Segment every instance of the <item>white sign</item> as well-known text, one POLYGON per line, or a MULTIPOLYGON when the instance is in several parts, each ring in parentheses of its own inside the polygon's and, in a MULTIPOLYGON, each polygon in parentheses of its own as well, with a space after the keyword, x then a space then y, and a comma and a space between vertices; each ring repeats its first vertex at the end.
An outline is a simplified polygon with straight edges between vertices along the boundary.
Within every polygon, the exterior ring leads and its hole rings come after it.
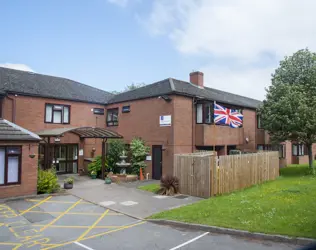
POLYGON ((171 115, 167 115, 163 116, 160 116, 159 119, 159 123, 161 127, 164 126, 171 126, 171 115))
POLYGON ((80 149, 79 152, 79 156, 83 156, 84 155, 83 150, 84 149, 80 149))
POLYGON ((151 161, 152 160, 152 156, 151 155, 147 155, 149 156, 146 156, 146 161, 151 161))

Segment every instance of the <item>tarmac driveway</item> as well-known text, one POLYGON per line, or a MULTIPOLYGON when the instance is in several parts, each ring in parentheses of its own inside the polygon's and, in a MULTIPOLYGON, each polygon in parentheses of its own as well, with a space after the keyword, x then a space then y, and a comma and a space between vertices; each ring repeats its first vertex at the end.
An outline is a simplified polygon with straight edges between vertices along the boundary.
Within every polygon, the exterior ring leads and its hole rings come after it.
POLYGON ((295 249, 295 246, 266 242, 253 241, 245 239, 239 239, 224 235, 218 235, 197 231, 186 231, 175 228, 153 224, 145 221, 138 220, 91 203, 70 195, 62 196, 50 196, 43 198, 26 199, 11 201, 0 204, 0 250, 18 249, 20 250, 27 249, 31 250, 40 249, 75 249, 80 250, 125 249, 149 250, 162 249, 170 250, 183 249, 187 249, 242 250, 246 249, 261 250, 276 250, 295 249))
MULTIPOLYGON (((86 176, 79 176, 75 175, 74 188, 67 191, 71 194, 86 200, 128 215, 140 219, 145 218, 153 214, 166 210, 185 205, 201 200, 201 198, 189 196, 183 196, 183 195, 172 197, 162 196, 156 195, 150 192, 140 190, 136 188, 139 183, 135 185, 135 183, 125 184, 120 185, 113 183, 109 185, 103 183, 104 181, 97 179, 93 180, 86 176)), ((59 176, 60 180, 67 177, 65 176, 59 176)))

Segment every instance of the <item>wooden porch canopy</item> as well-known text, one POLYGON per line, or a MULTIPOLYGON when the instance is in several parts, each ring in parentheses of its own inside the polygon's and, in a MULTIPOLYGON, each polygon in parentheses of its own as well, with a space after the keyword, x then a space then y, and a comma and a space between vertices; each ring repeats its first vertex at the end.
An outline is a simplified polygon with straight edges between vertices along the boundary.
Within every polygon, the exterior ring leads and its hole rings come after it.
POLYGON ((88 127, 73 127, 69 128, 58 128, 43 130, 38 132, 37 134, 44 139, 45 138, 47 138, 47 141, 43 140, 47 143, 45 145, 44 160, 44 168, 46 169, 50 167, 49 152, 50 137, 62 137, 65 133, 70 132, 76 134, 81 138, 83 139, 88 138, 97 138, 102 139, 102 156, 101 160, 102 164, 102 178, 104 178, 105 168, 104 170, 105 162, 105 143, 107 139, 114 139, 123 138, 122 136, 117 133, 110 130, 104 128, 88 127))
POLYGON ((69 128, 58 128, 43 130, 36 133, 41 137, 62 137, 64 133, 70 132, 76 134, 81 138, 99 138, 103 139, 114 138, 123 138, 122 136, 117 133, 110 130, 104 128, 90 127, 73 127, 69 128))

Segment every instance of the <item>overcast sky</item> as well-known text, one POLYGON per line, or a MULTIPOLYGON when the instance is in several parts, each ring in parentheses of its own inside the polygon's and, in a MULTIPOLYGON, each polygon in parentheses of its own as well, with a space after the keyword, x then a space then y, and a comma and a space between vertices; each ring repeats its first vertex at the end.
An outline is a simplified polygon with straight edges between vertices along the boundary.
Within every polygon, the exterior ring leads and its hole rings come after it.
POLYGON ((0 9, 4 10, 0 16, 3 37, 0 41, 1 48, 0 57, 0 65, 10 67, 70 78, 106 90, 120 90, 132 82, 140 82, 151 83, 172 76, 186 81, 191 70, 199 70, 204 72, 206 85, 211 87, 262 100, 265 94, 264 88, 270 84, 271 75, 281 59, 286 55, 290 55, 299 49, 307 48, 316 51, 315 13, 316 1, 312 0, 154 0, 72 0, 66 1, 58 0, 50 2, 37 0, 21 1, 0 1, 0 9))

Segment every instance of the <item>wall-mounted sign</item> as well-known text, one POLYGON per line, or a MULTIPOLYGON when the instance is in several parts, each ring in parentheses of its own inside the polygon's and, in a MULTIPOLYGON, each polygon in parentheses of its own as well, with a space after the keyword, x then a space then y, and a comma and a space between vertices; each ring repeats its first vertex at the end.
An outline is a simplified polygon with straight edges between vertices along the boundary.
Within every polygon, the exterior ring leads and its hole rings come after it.
POLYGON ((57 137, 53 140, 56 142, 60 142, 60 138, 58 137, 57 137))
POLYGON ((146 157, 146 161, 151 161, 152 160, 152 156, 151 155, 147 155, 146 157))
POLYGON ((94 114, 99 115, 104 115, 104 109, 102 108, 94 108, 93 111, 94 114))
POLYGON ((123 106, 122 109, 122 113, 126 113, 130 112, 130 106, 129 105, 127 106, 123 106))
POLYGON ((79 156, 83 156, 84 154, 83 149, 80 149, 79 152, 79 156))
POLYGON ((160 126, 171 126, 171 115, 166 115, 164 116, 160 116, 159 118, 159 122, 160 126))

